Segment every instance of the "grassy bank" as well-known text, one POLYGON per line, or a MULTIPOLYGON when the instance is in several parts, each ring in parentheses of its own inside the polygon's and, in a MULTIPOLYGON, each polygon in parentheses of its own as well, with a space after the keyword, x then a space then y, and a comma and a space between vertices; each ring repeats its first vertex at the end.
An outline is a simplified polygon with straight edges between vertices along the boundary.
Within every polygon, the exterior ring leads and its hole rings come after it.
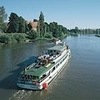
MULTIPOLYGON (((31 37, 30 39, 31 34, 28 34, 28 35, 24 33, 0 33, 0 47, 1 49, 2 45, 7 44, 11 43, 9 44, 14 43, 19 43, 32 42, 40 40, 51 41, 55 39, 57 38, 55 38, 51 35, 52 34, 46 33, 44 37, 41 37, 37 36, 37 37, 32 39, 31 37)), ((63 38, 67 37, 67 34, 63 34, 61 37, 57 37, 60 39, 64 39, 63 38)))
POLYGON ((27 36, 25 33, 0 33, 0 43, 8 44, 9 43, 22 43, 27 41, 26 35, 27 36))
POLYGON ((51 38, 39 37, 38 37, 32 41, 36 41, 41 40, 50 41, 54 39, 53 37, 51 38))

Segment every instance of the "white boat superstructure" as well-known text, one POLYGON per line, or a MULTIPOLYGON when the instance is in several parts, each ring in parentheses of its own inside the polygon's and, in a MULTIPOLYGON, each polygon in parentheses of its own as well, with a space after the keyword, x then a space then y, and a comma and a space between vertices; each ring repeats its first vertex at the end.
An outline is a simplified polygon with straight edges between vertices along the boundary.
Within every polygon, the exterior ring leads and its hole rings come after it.
POLYGON ((69 59, 71 54, 70 49, 69 47, 60 41, 60 42, 57 43, 57 44, 52 47, 47 49, 48 52, 46 54, 39 56, 37 61, 31 65, 24 69, 26 70, 22 71, 18 80, 17 85, 18 87, 26 89, 39 90, 43 89, 48 87, 48 85, 52 80, 54 78, 59 74, 68 62, 68 58, 69 59))

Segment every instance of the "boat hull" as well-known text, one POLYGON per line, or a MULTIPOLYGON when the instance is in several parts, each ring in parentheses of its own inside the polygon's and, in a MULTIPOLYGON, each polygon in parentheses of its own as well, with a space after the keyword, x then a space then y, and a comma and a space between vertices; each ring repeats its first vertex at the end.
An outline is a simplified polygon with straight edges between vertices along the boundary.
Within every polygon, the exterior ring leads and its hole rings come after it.
POLYGON ((32 85, 27 84, 17 83, 17 86, 20 88, 31 90, 41 90, 43 87, 36 85, 30 84, 32 85))

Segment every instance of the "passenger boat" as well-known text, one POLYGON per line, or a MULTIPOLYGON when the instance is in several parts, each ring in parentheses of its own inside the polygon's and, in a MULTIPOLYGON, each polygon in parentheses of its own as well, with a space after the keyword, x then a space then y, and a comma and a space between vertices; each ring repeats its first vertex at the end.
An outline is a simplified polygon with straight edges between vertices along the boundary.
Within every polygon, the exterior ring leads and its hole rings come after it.
POLYGON ((26 89, 39 90, 46 89, 51 81, 60 73, 65 66, 65 64, 66 66, 71 55, 70 49, 69 46, 59 40, 60 41, 57 41, 55 45, 49 48, 47 48, 47 52, 44 54, 39 56, 37 60, 35 61, 36 62, 27 67, 20 73, 20 77, 18 78, 17 85, 18 87, 26 89))

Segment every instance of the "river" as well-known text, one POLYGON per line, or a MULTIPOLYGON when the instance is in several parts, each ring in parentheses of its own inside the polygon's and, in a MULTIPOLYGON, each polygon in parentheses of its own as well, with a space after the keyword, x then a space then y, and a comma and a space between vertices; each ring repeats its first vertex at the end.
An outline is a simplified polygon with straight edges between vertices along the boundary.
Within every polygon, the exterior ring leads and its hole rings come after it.
POLYGON ((72 37, 70 36, 64 39, 63 41, 64 41, 70 46, 71 50, 71 58, 68 64, 65 68, 56 79, 54 79, 50 85, 47 90, 40 91, 24 90, 18 89, 16 86, 17 79, 21 70, 23 70, 25 66, 27 66, 33 62, 39 54, 45 50, 48 47, 52 45, 52 43, 47 43, 44 41, 40 41, 32 43, 6 45, 1 49, 0 50, 0 98, 3 98, 1 100, 100 100, 100 38, 96 37, 93 35, 81 35, 77 37, 72 37))

